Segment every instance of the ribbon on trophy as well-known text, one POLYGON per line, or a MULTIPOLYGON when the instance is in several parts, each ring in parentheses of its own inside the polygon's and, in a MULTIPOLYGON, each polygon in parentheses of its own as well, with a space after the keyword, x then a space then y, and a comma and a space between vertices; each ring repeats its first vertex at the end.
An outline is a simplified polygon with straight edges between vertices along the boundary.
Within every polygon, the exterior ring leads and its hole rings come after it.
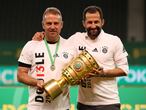
POLYGON ((49 96, 51 100, 53 100, 62 93, 63 90, 69 85, 76 85, 77 83, 78 82, 88 74, 88 73, 93 71, 93 68, 97 68, 98 70, 99 66, 95 60, 89 52, 85 50, 82 51, 82 52, 65 67, 62 72, 62 76, 61 79, 57 80, 52 79, 49 81, 45 83, 44 88, 45 91, 47 95, 48 98, 49 96))

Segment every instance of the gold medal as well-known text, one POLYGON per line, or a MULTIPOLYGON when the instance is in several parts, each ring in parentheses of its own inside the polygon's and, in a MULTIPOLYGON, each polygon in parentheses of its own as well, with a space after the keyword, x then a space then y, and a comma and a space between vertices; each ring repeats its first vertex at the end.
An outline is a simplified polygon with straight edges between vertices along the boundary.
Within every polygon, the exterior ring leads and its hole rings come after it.
POLYGON ((51 65, 50 68, 53 72, 55 69, 55 65, 51 65))

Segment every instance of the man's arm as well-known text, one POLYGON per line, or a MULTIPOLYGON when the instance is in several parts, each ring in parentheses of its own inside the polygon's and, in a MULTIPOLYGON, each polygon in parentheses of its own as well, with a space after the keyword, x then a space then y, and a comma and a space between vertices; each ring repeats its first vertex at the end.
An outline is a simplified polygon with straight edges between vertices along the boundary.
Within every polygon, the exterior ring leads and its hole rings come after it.
POLYGON ((104 76, 107 77, 113 77, 126 76, 127 74, 120 68, 116 68, 114 69, 104 70, 102 74, 103 74, 103 78, 104 76))
POLYGON ((28 75, 28 72, 30 68, 24 67, 19 66, 18 69, 17 73, 17 77, 18 81, 27 85, 31 86, 35 86, 41 89, 43 88, 43 84, 44 84, 42 80, 38 80, 28 75))
POLYGON ((116 68, 104 70, 104 68, 94 69, 93 68, 93 73, 89 74, 91 76, 108 77, 113 77, 126 76, 128 74, 129 70, 128 62, 127 61, 127 57, 124 58, 119 60, 118 63, 119 65, 116 66, 116 68))
POLYGON ((102 68, 96 69, 94 68, 92 73, 87 74, 87 77, 113 77, 126 76, 127 74, 120 68, 111 69, 105 70, 102 68))

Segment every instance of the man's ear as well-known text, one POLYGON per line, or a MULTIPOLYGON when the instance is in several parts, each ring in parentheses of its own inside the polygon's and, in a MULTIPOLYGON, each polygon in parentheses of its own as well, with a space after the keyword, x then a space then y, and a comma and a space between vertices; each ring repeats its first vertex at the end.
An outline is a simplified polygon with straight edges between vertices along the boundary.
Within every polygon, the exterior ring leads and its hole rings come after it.
POLYGON ((62 27, 60 28, 63 28, 64 22, 62 20, 62 27))
POLYGON ((85 22, 86 21, 82 20, 82 24, 85 29, 85 22))
POLYGON ((104 18, 103 20, 102 18, 102 28, 104 26, 105 22, 104 18))
POLYGON ((42 20, 42 27, 44 30, 44 24, 42 20))

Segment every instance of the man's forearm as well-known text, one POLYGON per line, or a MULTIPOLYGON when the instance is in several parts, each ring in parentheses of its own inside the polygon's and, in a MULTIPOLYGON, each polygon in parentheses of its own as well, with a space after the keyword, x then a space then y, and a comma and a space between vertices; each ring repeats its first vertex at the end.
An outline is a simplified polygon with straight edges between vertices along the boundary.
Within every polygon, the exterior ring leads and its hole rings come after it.
POLYGON ((27 85, 32 86, 37 86, 37 80, 34 78, 28 75, 28 70, 30 69, 23 67, 18 67, 18 71, 17 76, 18 81, 27 85))

